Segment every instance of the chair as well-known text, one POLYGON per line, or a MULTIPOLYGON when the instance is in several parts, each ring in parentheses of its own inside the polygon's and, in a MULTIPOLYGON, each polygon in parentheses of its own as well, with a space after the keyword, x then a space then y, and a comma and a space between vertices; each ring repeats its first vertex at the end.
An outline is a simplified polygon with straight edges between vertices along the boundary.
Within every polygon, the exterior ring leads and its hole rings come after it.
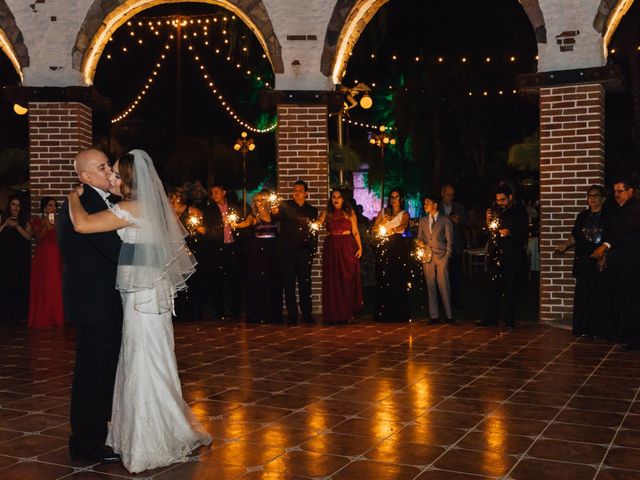
POLYGON ((463 252, 464 256, 465 272, 469 277, 478 272, 481 267, 484 272, 488 271, 487 270, 487 245, 481 247, 465 249, 463 252))

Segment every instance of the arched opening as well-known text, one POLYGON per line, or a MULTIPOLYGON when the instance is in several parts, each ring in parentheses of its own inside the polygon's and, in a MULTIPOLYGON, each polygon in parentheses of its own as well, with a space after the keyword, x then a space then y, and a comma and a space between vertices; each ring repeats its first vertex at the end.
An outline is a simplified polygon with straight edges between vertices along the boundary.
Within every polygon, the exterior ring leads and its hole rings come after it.
MULTIPOLYGON (((15 105, 13 100, 2 94, 3 87, 14 87, 20 85, 22 78, 16 70, 12 58, 0 51, 0 212, 6 205, 6 201, 9 194, 24 190, 24 205, 28 207, 27 194, 29 177, 27 152, 28 146, 28 115, 24 114, 24 108, 28 105, 15 105)), ((0 37, 4 34, 0 30, 0 37)))
POLYGON ((146 10, 128 19, 110 38, 97 65, 94 85, 99 92, 111 100, 111 112, 94 112, 94 137, 108 148, 114 157, 130 148, 144 148, 150 152, 164 180, 171 186, 181 186, 198 181, 205 186, 221 181, 240 196, 243 190, 243 177, 246 172, 248 195, 266 185, 275 186, 275 145, 272 133, 275 127, 274 113, 262 109, 258 101, 258 93, 273 86, 274 72, 260 42, 240 18, 225 8, 205 2, 170 2, 146 10), (245 172, 240 153, 233 150, 234 143, 244 129, 256 143, 256 150, 248 154, 245 172))
MULTIPOLYGON (((532 239, 535 235, 537 217, 533 207, 538 197, 539 174, 538 145, 539 110, 536 102, 519 94, 516 85, 516 75, 535 72, 537 65, 537 46, 541 38, 535 34, 529 14, 520 3, 512 0, 497 0, 489 8, 481 2, 463 0, 453 9, 444 2, 431 2, 428 16, 419 14, 404 2, 357 3, 353 8, 336 46, 332 75, 337 84, 360 100, 366 85, 374 104, 368 111, 356 106, 343 113, 342 144, 334 143, 331 150, 332 184, 340 183, 338 169, 355 171, 352 182, 355 199, 369 219, 378 214, 392 188, 399 187, 405 194, 405 206, 414 220, 423 215, 421 196, 428 193, 440 194, 442 185, 454 182, 457 201, 466 206, 469 229, 462 233, 463 250, 483 249, 487 239, 483 236, 484 214, 500 181, 513 182, 520 199, 530 204, 532 239), (369 143, 379 138, 379 125, 387 126, 386 133, 395 138, 396 144, 387 143, 384 150, 369 143), (377 10, 365 26, 359 25, 372 12, 354 12, 367 6, 377 10), (359 40, 353 45, 349 44, 347 32, 359 40), (510 155, 511 150, 531 153, 510 155)), ((538 319, 537 282, 531 281, 521 313, 531 322, 538 319)), ((483 292, 483 269, 468 266, 463 292, 483 292)), ((485 312, 479 296, 468 300, 463 318, 477 318, 485 312)), ((421 274, 418 270, 412 278, 416 299, 411 305, 424 308, 426 292, 418 294, 421 274)), ((330 124, 330 139, 339 138, 339 127, 332 117, 330 124)), ((531 278, 536 279, 538 265, 533 254, 531 278)), ((415 311, 417 318, 427 314, 415 311)))
MULTIPOLYGON (((349 58, 360 36, 368 24, 382 6, 390 0, 352 0, 337 3, 330 21, 325 40, 325 46, 323 52, 321 69, 326 75, 330 75, 335 85, 341 84, 349 58)), ((538 43, 546 43, 546 31, 544 19, 538 0, 519 0, 534 30, 538 43)))
MULTIPOLYGON (((100 0, 95 0, 90 8, 79 32, 73 50, 73 66, 82 72, 86 85, 92 85, 97 65, 105 46, 114 32, 132 17, 145 10, 155 6, 172 3, 181 3, 183 0, 127 0, 118 5, 106 4, 100 0)), ((240 0, 194 0, 194 1, 223 7, 239 17, 253 32, 267 54, 275 73, 283 72, 283 65, 281 55, 281 48, 265 7, 262 1, 240 0)))
POLYGON ((29 60, 28 51, 23 39, 22 33, 17 25, 14 17, 5 0, 0 0, 0 50, 4 52, 8 58, 22 81, 23 77, 22 69, 29 66, 29 60))
POLYGON ((594 28, 603 35, 603 47, 606 54, 612 39, 622 19, 633 4, 635 0, 601 0, 596 14, 594 20, 594 28))
POLYGON ((605 176, 608 185, 618 177, 631 177, 635 176, 634 181, 638 181, 637 175, 640 171, 640 102, 640 3, 635 2, 626 9, 623 18, 616 22, 615 31, 610 39, 608 51, 608 62, 619 67, 623 75, 625 88, 621 91, 607 92, 606 104, 605 127, 606 132, 605 141, 605 176))

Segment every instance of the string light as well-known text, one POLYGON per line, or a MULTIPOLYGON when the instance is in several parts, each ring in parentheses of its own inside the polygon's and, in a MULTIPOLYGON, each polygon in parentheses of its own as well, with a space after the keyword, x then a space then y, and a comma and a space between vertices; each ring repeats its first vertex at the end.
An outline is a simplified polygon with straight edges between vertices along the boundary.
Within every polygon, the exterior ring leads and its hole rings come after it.
MULTIPOLYGON (((247 122, 241 117, 228 105, 223 95, 220 94, 216 85, 209 77, 210 77, 206 70, 205 66, 199 61, 199 55, 192 53, 192 58, 198 65, 200 70, 204 72, 202 77, 205 81, 209 80, 207 84, 210 90, 223 108, 231 118, 237 122, 241 126, 246 129, 259 134, 271 132, 277 127, 277 122, 275 122, 269 127, 262 129, 256 127, 247 122)), ((192 45, 189 45, 189 51, 193 51, 192 45)))
MULTIPOLYGON (((162 53, 159 60, 156 63, 154 69, 147 79, 144 85, 139 93, 130 105, 126 108, 118 115, 111 120, 111 123, 114 124, 124 119, 134 111, 148 92, 153 82, 153 77, 157 76, 158 71, 162 66, 163 63, 166 58, 166 54, 162 53)), ((169 44, 166 44, 164 48, 169 49, 169 44)))

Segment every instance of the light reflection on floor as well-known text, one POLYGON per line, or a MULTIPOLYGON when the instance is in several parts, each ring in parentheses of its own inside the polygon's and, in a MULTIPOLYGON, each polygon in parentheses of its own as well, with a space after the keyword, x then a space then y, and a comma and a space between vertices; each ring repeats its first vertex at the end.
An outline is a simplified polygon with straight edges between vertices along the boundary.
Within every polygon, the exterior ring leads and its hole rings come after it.
MULTIPOLYGON (((322 478, 343 479, 546 479, 640 479, 640 354, 626 352, 611 344, 572 336, 566 331, 531 325, 509 331, 477 328, 471 325, 379 324, 363 323, 346 326, 320 327, 245 326, 201 322, 176 325, 176 348, 185 398, 215 438, 211 447, 201 449, 191 462, 154 470, 135 477, 169 480, 208 479, 268 480, 322 478)), ((130 478, 121 465, 94 465, 70 461, 66 447, 74 334, 72 329, 28 331, 22 327, 2 326, 0 332, 0 479, 103 479, 130 478)))

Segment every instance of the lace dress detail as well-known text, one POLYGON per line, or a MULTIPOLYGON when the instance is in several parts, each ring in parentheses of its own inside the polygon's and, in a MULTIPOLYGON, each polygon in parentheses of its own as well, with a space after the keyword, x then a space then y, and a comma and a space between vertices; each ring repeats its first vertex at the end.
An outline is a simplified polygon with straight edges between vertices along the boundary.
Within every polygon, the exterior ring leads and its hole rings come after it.
MULTIPOLYGON (((121 456, 123 465, 131 472, 135 473, 187 460, 190 452, 202 445, 210 444, 211 438, 183 399, 174 350, 174 335, 170 310, 159 314, 142 312, 134 308, 143 298, 144 302, 157 302, 156 287, 128 293, 121 293, 123 304, 123 336, 115 383, 111 423, 106 443, 121 456)), ((136 243, 143 223, 116 205, 110 209, 117 216, 131 222, 132 225, 116 231, 123 241, 123 249, 128 244, 136 243)), ((120 264, 117 269, 132 270, 137 266, 120 264)))

